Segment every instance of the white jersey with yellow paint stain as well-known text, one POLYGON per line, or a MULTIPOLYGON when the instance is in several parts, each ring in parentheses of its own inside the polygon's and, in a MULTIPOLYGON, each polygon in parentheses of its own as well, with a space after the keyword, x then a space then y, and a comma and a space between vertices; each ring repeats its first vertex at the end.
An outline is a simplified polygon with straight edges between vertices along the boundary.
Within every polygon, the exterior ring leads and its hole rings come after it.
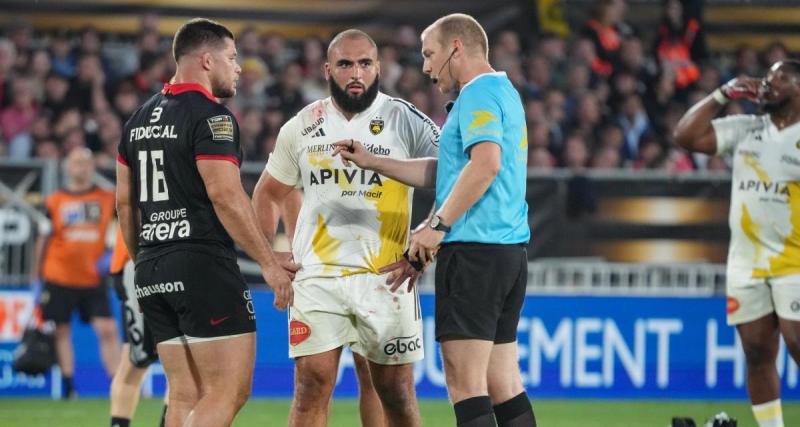
POLYGON ((718 154, 733 154, 731 210, 729 216, 731 235, 727 268, 729 284, 742 283, 751 278, 764 278, 800 274, 800 123, 778 131, 768 115, 735 115, 712 121, 716 137, 718 154))
POLYGON ((307 106, 281 128, 274 151, 269 158, 266 168, 270 175, 286 185, 304 187, 304 197, 292 245, 294 259, 303 265, 296 277, 297 281, 315 277, 335 277, 368 272, 377 273, 378 269, 400 259, 407 245, 413 189, 369 170, 363 170, 355 166, 345 167, 340 157, 332 157, 333 143, 345 139, 353 139, 360 142, 372 153, 399 159, 438 156, 439 129, 432 121, 408 102, 379 93, 371 106, 348 121, 328 97, 307 106))

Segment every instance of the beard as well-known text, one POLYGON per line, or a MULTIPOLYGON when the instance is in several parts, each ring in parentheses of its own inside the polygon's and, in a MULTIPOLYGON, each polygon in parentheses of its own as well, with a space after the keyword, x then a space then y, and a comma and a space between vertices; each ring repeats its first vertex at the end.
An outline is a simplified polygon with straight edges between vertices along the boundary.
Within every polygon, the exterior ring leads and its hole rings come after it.
POLYGON ((346 90, 342 88, 335 82, 333 78, 329 78, 329 88, 332 97, 338 106, 346 113, 360 113, 367 109, 373 102, 377 96, 379 84, 379 76, 376 75, 375 80, 372 85, 368 86, 361 94, 354 96, 349 95, 346 90))
POLYGON ((785 110, 790 105, 791 101, 791 97, 787 97, 781 100, 770 102, 764 102, 760 105, 760 109, 763 113, 772 114, 781 112, 785 110))
POLYGON ((219 80, 212 77, 210 80, 212 95, 217 98, 223 99, 226 98, 230 98, 234 96, 236 92, 235 84, 227 85, 223 82, 219 80))

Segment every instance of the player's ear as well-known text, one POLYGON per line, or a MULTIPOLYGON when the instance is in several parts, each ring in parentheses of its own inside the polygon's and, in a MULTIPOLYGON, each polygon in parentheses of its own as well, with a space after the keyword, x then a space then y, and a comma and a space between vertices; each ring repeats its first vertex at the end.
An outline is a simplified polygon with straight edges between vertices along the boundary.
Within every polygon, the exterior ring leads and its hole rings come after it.
POLYGON ((208 71, 212 69, 214 59, 212 54, 208 51, 204 51, 200 56, 201 66, 202 66, 204 70, 208 71))
POLYGON ((330 80, 331 76, 330 75, 330 69, 331 67, 329 62, 325 62, 323 66, 323 73, 326 80, 326 81, 330 80))

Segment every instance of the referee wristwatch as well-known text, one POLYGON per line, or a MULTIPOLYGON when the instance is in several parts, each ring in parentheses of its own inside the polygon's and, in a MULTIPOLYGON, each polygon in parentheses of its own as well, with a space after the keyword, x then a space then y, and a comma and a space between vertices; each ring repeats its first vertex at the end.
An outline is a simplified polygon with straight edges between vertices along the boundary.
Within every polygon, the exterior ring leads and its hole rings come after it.
POLYGON ((440 231, 446 233, 450 232, 451 228, 451 227, 445 224, 438 215, 434 215, 431 219, 430 223, 430 227, 435 230, 440 231))

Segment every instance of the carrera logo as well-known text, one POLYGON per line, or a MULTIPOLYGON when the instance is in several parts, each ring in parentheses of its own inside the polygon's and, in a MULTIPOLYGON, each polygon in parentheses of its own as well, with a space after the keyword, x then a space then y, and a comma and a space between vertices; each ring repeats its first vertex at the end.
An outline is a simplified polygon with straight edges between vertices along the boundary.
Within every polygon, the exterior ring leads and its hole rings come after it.
POLYGON ((736 312, 740 307, 740 303, 739 302, 736 298, 732 297, 727 297, 726 304, 726 308, 727 314, 732 314, 736 312))
POLYGON ((290 345, 295 346, 301 343, 310 337, 311 331, 309 326, 302 322, 295 320, 291 320, 289 324, 289 339, 290 345))

